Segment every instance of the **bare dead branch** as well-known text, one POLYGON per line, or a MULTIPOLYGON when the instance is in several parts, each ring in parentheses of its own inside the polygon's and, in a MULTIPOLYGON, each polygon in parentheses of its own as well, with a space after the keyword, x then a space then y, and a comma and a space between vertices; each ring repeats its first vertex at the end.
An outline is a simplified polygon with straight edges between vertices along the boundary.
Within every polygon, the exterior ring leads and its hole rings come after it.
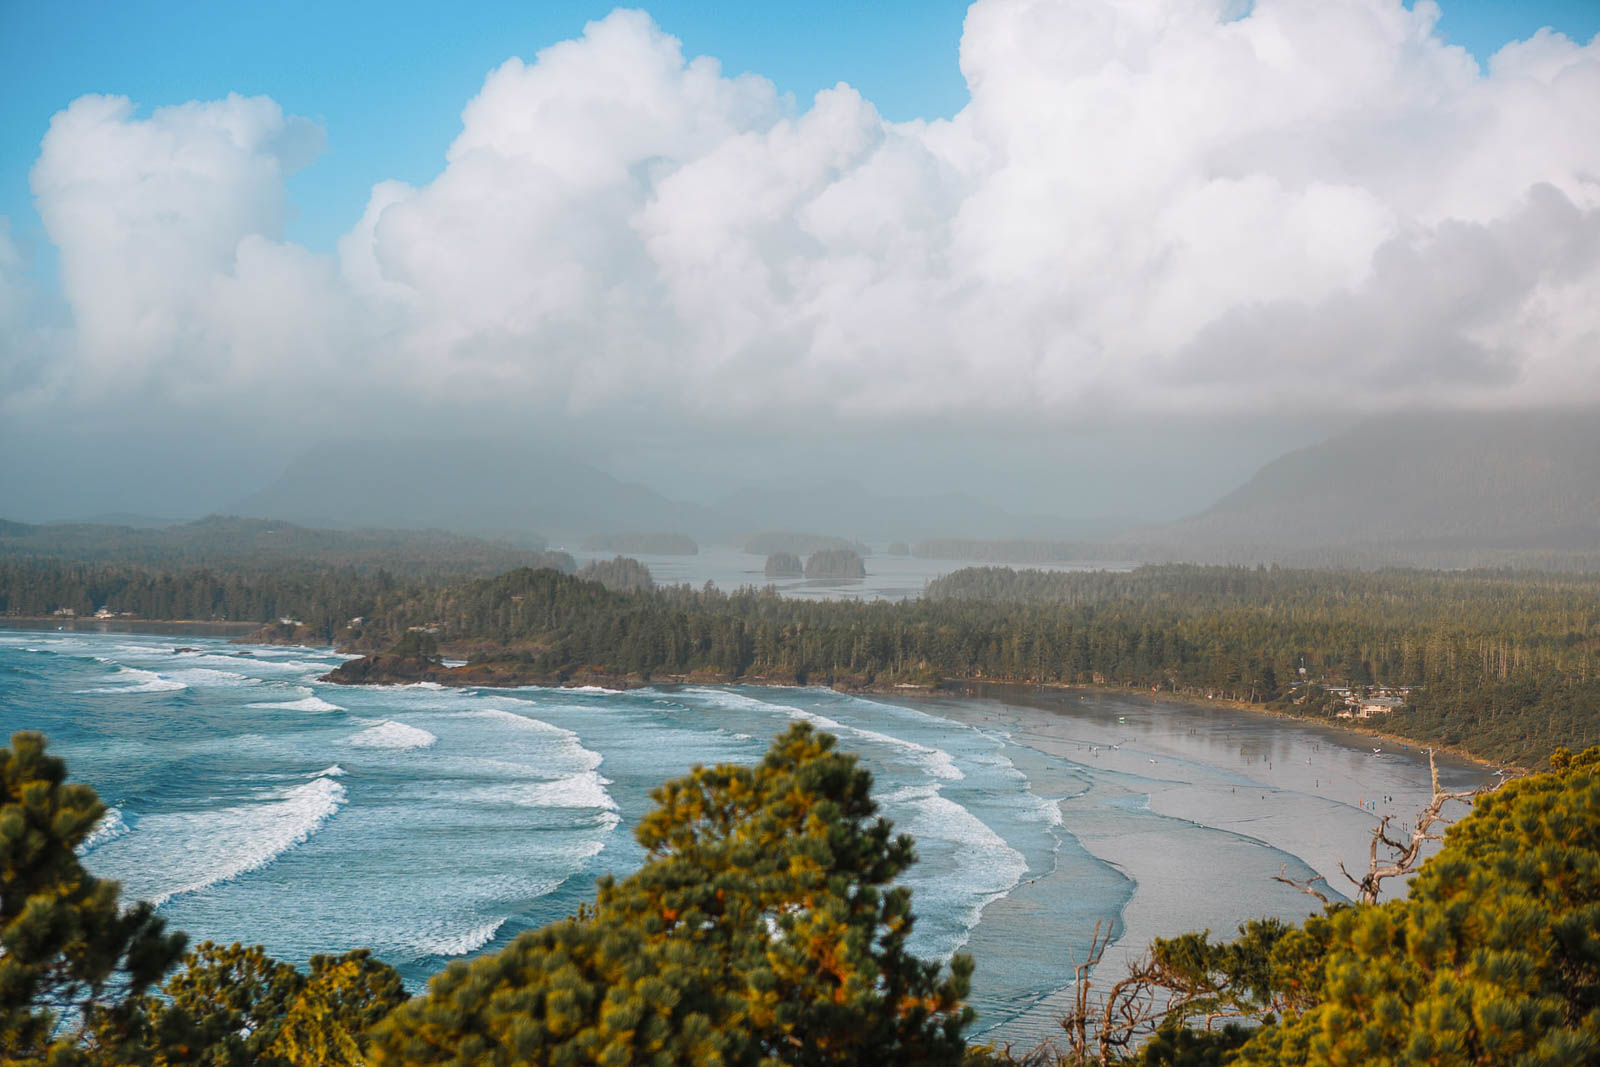
POLYGON ((1387 829, 1392 817, 1385 814, 1373 831, 1369 851, 1369 867, 1364 877, 1358 880, 1347 872, 1341 860, 1340 869, 1357 888, 1357 903, 1362 904, 1375 904, 1380 896, 1382 883, 1388 879, 1412 874, 1420 863, 1425 842, 1442 840, 1442 834, 1432 832, 1435 825, 1454 821, 1443 814, 1446 805, 1454 801, 1470 805, 1478 796, 1491 793, 1500 788, 1509 778, 1502 777, 1492 785, 1459 792, 1445 792, 1440 789, 1434 750, 1428 749, 1432 798, 1421 812, 1408 838, 1400 842, 1387 834, 1387 829), (1380 861, 1378 852, 1380 844, 1387 847, 1391 854, 1385 861, 1380 861))
POLYGON ((1288 885, 1316 898, 1325 906, 1331 903, 1328 897, 1322 892, 1313 887, 1314 878, 1303 882, 1292 879, 1287 876, 1285 862, 1280 869, 1280 875, 1274 877, 1275 881, 1288 885))

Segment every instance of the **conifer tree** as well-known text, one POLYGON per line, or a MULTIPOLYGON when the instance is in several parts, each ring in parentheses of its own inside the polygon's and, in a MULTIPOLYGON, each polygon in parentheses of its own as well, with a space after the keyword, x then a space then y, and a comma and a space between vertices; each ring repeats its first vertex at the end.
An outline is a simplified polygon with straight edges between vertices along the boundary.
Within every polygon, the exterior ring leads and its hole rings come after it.
POLYGON ((377 1029, 375 1064, 757 1064, 961 1063, 971 1010, 963 1005, 972 963, 958 956, 947 973, 905 950, 913 922, 908 891, 888 884, 914 860, 911 841, 875 815, 868 772, 834 749, 834 739, 799 723, 776 741, 760 765, 701 767, 653 792, 658 806, 636 830, 649 858, 639 871, 625 880, 602 879, 595 904, 570 920, 525 933, 499 954, 452 966, 433 980, 426 995, 401 1007, 377 1029))
POLYGON ((143 1063, 144 994, 183 953, 184 935, 168 933, 151 906, 141 901, 124 911, 118 903, 119 883, 93 877, 81 866, 76 851, 105 813, 105 804, 85 785, 67 784, 65 762, 47 754, 43 735, 21 731, 11 737, 11 749, 0 749, 0 1063, 70 1065, 100 1062, 143 1063))
POLYGON ((309 976, 255 948, 205 943, 184 958, 184 934, 166 932, 164 922, 145 901, 121 908, 118 883, 96 878, 83 869, 76 851, 107 809, 88 785, 67 785, 64 761, 46 754, 43 735, 21 731, 0 754, 0 1065, 7 1067, 349 1067, 365 1063, 366 1031, 405 998, 397 972, 361 951, 311 958, 309 976), (182 957, 186 965, 155 992, 156 984, 182 957))
MULTIPOLYGON (((1364 1065, 1402 1067, 1515 1064, 1521 1067, 1571 1067, 1600 1063, 1600 746, 1576 755, 1559 750, 1550 761, 1556 772, 1513 781, 1477 801, 1472 813, 1446 834, 1444 847, 1418 871, 1406 898, 1365 906, 1336 905, 1285 936, 1252 947, 1248 936, 1237 943, 1266 982, 1256 999, 1279 1009, 1239 1046, 1243 1034, 1165 1028, 1139 1054, 1144 1064, 1183 1067, 1220 1063, 1249 1067, 1364 1065)), ((1219 950, 1200 935, 1187 935, 1195 958, 1214 958, 1219 950)))

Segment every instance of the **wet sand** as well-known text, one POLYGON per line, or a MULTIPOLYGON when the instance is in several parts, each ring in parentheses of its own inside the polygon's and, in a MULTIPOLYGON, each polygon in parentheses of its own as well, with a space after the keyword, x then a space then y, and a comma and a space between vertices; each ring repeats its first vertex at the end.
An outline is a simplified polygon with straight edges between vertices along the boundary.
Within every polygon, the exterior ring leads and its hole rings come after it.
MULTIPOLYGON (((1298 880, 1320 877, 1322 890, 1345 896, 1354 889, 1339 871, 1340 859, 1358 878, 1366 869, 1371 830, 1385 813, 1406 827, 1431 796, 1426 752, 1352 732, 1229 707, 1147 700, 1133 695, 1048 691, 1034 694, 1007 689, 992 698, 920 699, 913 703, 938 715, 1004 732, 1025 753, 1036 753, 1027 772, 1040 793, 1049 794, 1054 777, 1068 840, 1127 878, 1132 893, 1120 915, 1098 916, 1114 926, 1116 939, 1098 969, 1104 984, 1157 937, 1204 929, 1225 937, 1248 918, 1272 915, 1296 922, 1322 906, 1314 898, 1272 879, 1283 870, 1298 880)), ((1095 917, 1083 915, 1055 948, 1064 987, 983 1036, 1024 1049, 1060 1032, 1056 1022, 1071 999, 1072 969, 1086 950, 1095 917)), ((986 910, 979 932, 987 927, 993 941, 971 945, 980 967, 1005 965, 982 951, 1015 951, 1016 940, 1005 936, 1009 912, 1025 908, 1033 895, 1073 893, 1072 878, 1047 875, 1032 880, 986 910)), ((1492 782, 1492 767, 1443 754, 1438 760, 1442 787, 1455 791, 1492 782)), ((1386 893, 1404 893, 1402 881, 1388 882, 1386 893)))

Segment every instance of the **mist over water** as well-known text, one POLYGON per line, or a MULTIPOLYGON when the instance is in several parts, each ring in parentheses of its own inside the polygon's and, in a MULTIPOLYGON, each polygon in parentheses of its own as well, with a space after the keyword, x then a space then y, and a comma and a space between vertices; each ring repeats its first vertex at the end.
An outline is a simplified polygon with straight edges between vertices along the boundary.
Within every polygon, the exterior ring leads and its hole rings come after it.
MULTIPOLYGON (((1253 915, 1304 916, 1312 901, 1271 877, 1336 875, 1337 859, 1358 860, 1379 813, 1413 814, 1427 791, 1421 756, 1349 735, 1224 709, 1152 704, 1135 696, 1007 693, 1007 698, 861 698, 825 690, 700 687, 626 691, 329 687, 314 680, 342 659, 328 650, 237 646, 210 638, 0 630, 0 726, 45 731, 77 780, 92 784, 113 809, 82 849, 89 867, 150 901, 191 938, 264 944, 270 953, 303 963, 311 954, 369 945, 416 989, 450 960, 503 946, 520 931, 566 916, 592 897, 595 876, 633 871, 643 858, 629 831, 650 806, 649 789, 696 763, 755 762, 792 721, 811 721, 870 767, 883 813, 916 838, 920 861, 905 876, 918 918, 912 948, 930 958, 968 950, 978 961, 972 1002, 1000 1037, 1025 1039, 1048 1029, 1053 995, 1069 982, 1097 921, 1113 923, 1128 950, 1160 935, 1207 927, 1221 934, 1253 915)), ((1483 770, 1452 763, 1443 768, 1449 785, 1481 782, 1483 770)))

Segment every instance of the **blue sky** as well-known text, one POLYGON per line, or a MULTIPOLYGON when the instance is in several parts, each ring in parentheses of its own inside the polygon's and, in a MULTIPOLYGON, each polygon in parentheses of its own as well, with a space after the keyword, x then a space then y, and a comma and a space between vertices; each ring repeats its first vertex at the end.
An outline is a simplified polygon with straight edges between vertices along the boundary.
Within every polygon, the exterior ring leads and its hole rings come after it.
POLYGON ((1205 506, 1273 457, 1324 432, 1299 412, 1310 396, 1339 416, 1407 409, 1599 404, 1600 185, 1600 0, 1443 0, 1441 21, 1388 0, 1258 0, 1251 23, 1221 26, 1202 5, 1174 18, 1175 0, 987 0, 971 17, 963 0, 725 4, 664 0, 641 13, 578 0, 198 2, 0 0, 0 280, 0 450, 35 462, 0 466, 0 503, 22 518, 124 511, 199 515, 340 435, 474 435, 494 426, 586 455, 614 473, 695 500, 755 484, 807 454, 815 478, 858 477, 915 492, 984 485, 1012 510, 1162 517, 1205 506), (1478 79, 1444 44, 1461 44, 1480 60, 1548 25, 1563 35, 1523 47, 1478 79), (47 239, 28 180, 34 168, 53 237, 47 239), (1216 424, 1235 437, 1207 444, 1192 428, 1216 424), (971 101, 957 59, 964 39, 974 77, 971 101), (683 56, 720 59, 720 80, 683 56), (741 73, 769 78, 786 105, 741 73), (484 85, 509 57, 528 61, 484 85), (458 135, 474 149, 446 163, 458 135), (297 147, 325 143, 309 166, 297 147))
MULTIPOLYGON (((296 210, 286 237, 323 251, 358 217, 373 183, 392 178, 420 184, 436 176, 459 125, 460 108, 479 90, 485 73, 511 55, 530 57, 541 47, 575 35, 617 5, 575 0, 498 0, 462 5, 407 0, 225 4, 187 0, 58 4, 0 0, 0 215, 10 216, 13 234, 48 265, 50 255, 31 201, 27 175, 51 115, 82 93, 126 94, 146 112, 153 107, 238 93, 271 95, 287 112, 314 118, 327 130, 327 151, 289 183, 296 210)), ((956 60, 966 4, 960 0, 730 4, 660 0, 645 6, 665 30, 683 41, 686 55, 716 55, 729 73, 759 72, 804 105, 816 91, 846 80, 893 120, 950 116, 968 99, 956 60)), ((1484 59, 1507 40, 1522 39, 1546 24, 1584 42, 1600 31, 1600 0, 1444 0, 1440 32, 1484 59)))

